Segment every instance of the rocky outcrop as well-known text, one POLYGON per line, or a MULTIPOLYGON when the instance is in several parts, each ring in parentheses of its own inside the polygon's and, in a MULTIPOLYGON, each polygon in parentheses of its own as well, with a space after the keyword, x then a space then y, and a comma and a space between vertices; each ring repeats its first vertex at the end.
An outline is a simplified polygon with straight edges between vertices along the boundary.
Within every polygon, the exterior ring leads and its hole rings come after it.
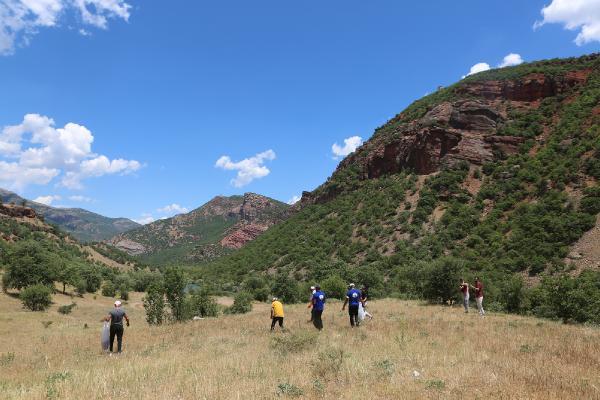
POLYGON ((255 239, 271 226, 268 224, 246 223, 241 223, 220 241, 220 245, 226 248, 235 249, 239 249, 248 242, 255 239))
POLYGON ((131 255, 138 255, 146 253, 147 249, 142 244, 129 239, 119 238, 121 237, 116 237, 107 241, 107 243, 131 255))
POLYGON ((37 218, 37 213, 32 208, 14 205, 6 205, 0 204, 0 214, 10 217, 19 218, 30 218, 32 219, 37 218))

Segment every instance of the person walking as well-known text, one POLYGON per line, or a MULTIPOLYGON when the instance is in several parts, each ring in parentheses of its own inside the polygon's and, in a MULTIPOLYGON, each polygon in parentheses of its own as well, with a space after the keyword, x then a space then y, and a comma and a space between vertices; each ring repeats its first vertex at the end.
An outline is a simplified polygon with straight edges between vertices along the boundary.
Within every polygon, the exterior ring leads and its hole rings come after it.
POLYGON ((319 285, 315 285, 315 292, 312 297, 313 319, 313 324, 320 332, 323 328, 322 316, 326 300, 326 295, 321 289, 319 285))
POLYGON ((363 310, 365 317, 368 317, 370 321, 371 320, 373 319, 373 316, 367 311, 366 306, 368 298, 368 287, 369 286, 365 285, 360 289, 361 295, 361 302, 359 305, 359 314, 360 312, 360 306, 362 305, 363 310))
POLYGON ((460 280, 460 284, 459 288, 462 294, 463 298, 464 313, 468 313, 469 311, 469 297, 470 299, 469 290, 469 285, 462 277, 460 280))
POLYGON ((359 305, 361 302, 361 292, 357 289, 355 287, 354 283, 350 283, 348 289, 349 287, 342 309, 343 312, 347 304, 349 305, 348 309, 349 313, 351 327, 359 326, 360 323, 358 319, 359 305))
POLYGON ((471 286, 475 291, 476 302, 478 309, 479 315, 483 317, 485 314, 485 312, 483 308, 483 304, 484 288, 483 284, 479 279, 477 276, 475 279, 475 286, 471 286))
POLYGON ((109 313, 106 317, 105 320, 110 323, 110 339, 109 350, 112 355, 113 349, 115 335, 117 339, 117 352, 120 353, 122 352, 122 342, 124 330, 123 321, 124 318, 128 327, 130 326, 130 322, 125 310, 121 308, 122 302, 118 300, 114 304, 114 308, 109 313))
POLYGON ((274 330, 276 323, 279 323, 280 329, 284 330, 283 322, 284 320, 284 312, 282 303, 278 299, 277 297, 272 298, 271 317, 272 320, 271 325, 271 331, 275 331, 274 330))
POLYGON ((311 286, 310 289, 311 294, 310 294, 308 307, 306 307, 311 309, 311 316, 309 321, 307 322, 313 322, 314 318, 314 317, 313 296, 316 291, 315 288, 315 286, 311 286))

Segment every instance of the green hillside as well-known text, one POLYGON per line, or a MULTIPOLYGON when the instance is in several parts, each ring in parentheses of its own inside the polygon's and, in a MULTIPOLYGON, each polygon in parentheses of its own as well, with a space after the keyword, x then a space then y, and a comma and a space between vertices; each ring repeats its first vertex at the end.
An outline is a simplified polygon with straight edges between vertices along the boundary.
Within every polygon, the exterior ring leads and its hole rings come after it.
MULTIPOLYGON (((371 284, 373 293, 445 301, 457 295, 455 283, 461 273, 469 280, 479 274, 487 285, 486 297, 491 309, 514 311, 533 311, 539 315, 556 317, 563 305, 549 306, 548 297, 574 291, 589 298, 583 302, 581 314, 600 298, 600 265, 582 273, 568 259, 570 246, 595 225, 600 206, 600 60, 599 54, 573 59, 543 61, 479 73, 413 103, 406 110, 375 131, 373 137, 343 161, 328 181, 311 193, 304 193, 301 209, 288 220, 269 229, 265 234, 235 253, 203 266, 197 276, 224 285, 237 285, 253 273, 263 273, 270 281, 286 276, 298 281, 348 280, 371 284)), ((576 320, 590 320, 590 315, 579 315, 576 320)))
POLYGON ((99 241, 107 239, 117 234, 139 227, 139 224, 126 218, 110 218, 79 208, 60 208, 52 207, 25 199, 12 192, 0 188, 0 199, 3 203, 20 205, 24 203, 28 206, 32 208, 48 222, 57 226, 62 230, 71 234, 80 241, 86 242, 99 241))
POLYGON ((137 255, 146 262, 157 265, 174 264, 189 264, 214 259, 242 246, 248 241, 252 240, 270 226, 279 222, 287 217, 288 205, 273 199, 247 192, 244 196, 218 196, 202 206, 188 213, 175 216, 171 218, 156 221, 134 230, 119 235, 109 240, 110 244, 133 255, 137 255))

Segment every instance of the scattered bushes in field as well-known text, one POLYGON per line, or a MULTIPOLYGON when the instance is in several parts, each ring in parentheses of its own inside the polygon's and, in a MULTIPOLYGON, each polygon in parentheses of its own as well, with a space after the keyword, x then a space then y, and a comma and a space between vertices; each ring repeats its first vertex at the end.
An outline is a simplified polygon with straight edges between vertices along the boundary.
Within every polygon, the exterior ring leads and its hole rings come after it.
POLYGON ((251 294, 247 292, 240 292, 235 296, 233 305, 227 309, 228 313, 235 314, 243 314, 252 311, 252 298, 253 298, 251 294))
POLYGON ((71 313, 73 309, 76 305, 76 303, 73 303, 69 305, 63 305, 58 308, 58 312, 65 315, 71 313))

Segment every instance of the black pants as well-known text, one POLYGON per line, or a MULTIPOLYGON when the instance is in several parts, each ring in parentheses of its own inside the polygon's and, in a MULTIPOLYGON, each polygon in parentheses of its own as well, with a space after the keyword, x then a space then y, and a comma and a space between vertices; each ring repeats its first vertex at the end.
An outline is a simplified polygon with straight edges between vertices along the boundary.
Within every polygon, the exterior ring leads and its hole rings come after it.
POLYGON ((273 317, 272 320, 271 326, 271 330, 274 330, 274 328, 277 322, 278 322, 280 327, 283 329, 283 323, 284 317, 273 317))
POLYGON ((116 334, 117 340, 118 352, 121 353, 122 347, 122 341, 124 330, 123 326, 121 325, 111 325, 110 328, 110 352, 113 352, 113 347, 115 336, 116 334))
POLYGON ((311 309, 311 315, 310 322, 313 322, 314 318, 314 315, 315 311, 313 306, 311 309))
POLYGON ((359 306, 357 305, 350 305, 349 307, 349 311, 350 323, 352 327, 357 326, 359 325, 358 316, 359 306))
POLYGON ((323 328, 322 316, 323 310, 313 310, 313 324, 318 330, 322 330, 323 328))

